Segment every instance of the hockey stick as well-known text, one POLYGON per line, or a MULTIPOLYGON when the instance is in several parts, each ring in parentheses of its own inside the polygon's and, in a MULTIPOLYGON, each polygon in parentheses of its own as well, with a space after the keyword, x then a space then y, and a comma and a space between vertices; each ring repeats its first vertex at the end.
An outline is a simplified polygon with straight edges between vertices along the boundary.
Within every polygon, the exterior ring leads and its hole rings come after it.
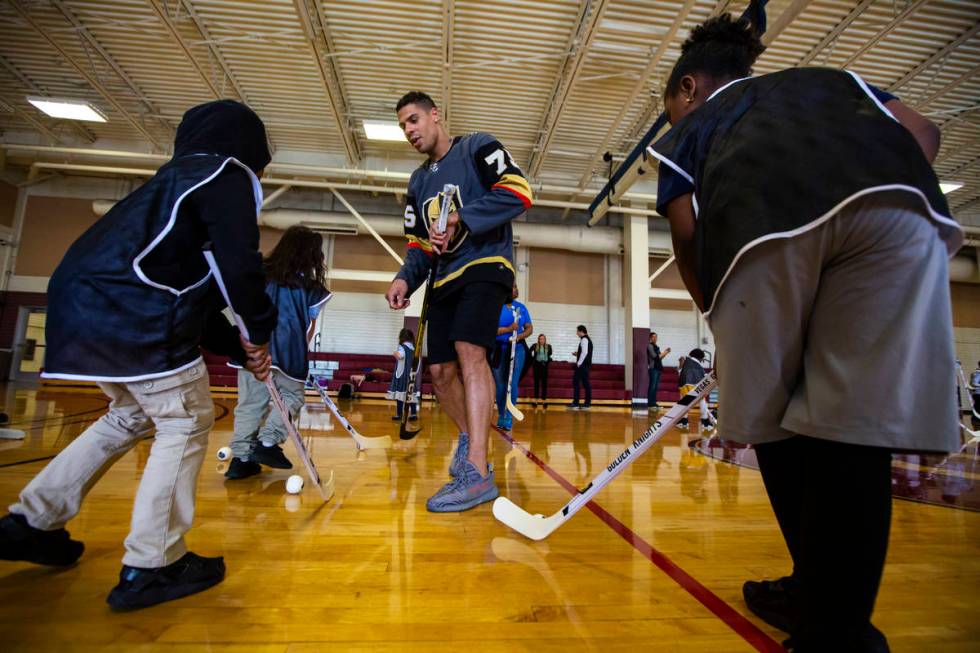
MULTIPOLYGON (((506 398, 506 408, 513 418, 519 421, 524 421, 524 414, 513 404, 512 397, 513 376, 514 372, 516 357, 517 335, 519 331, 513 330, 510 344, 510 357, 509 374, 507 383, 506 398)), ((519 324, 518 312, 512 305, 511 310, 515 324, 519 324)))
MULTIPOLYGON (((315 485, 324 501, 328 501, 334 493, 334 478, 331 470, 329 479, 323 481, 310 456, 309 451, 292 421, 290 414, 274 381, 271 372, 264 380, 271 399, 283 422, 288 436, 292 441, 306 469, 311 482, 315 485)), ((231 312, 237 327, 244 338, 248 339, 248 331, 243 321, 234 309, 213 254, 209 249, 205 249, 203 253, 223 297, 231 312)))
POLYGON ((532 515, 521 508, 505 497, 498 497, 493 504, 493 515, 501 522, 530 539, 541 540, 547 537, 593 499, 596 495, 628 466, 654 444, 686 414, 692 406, 709 393, 716 384, 715 376, 710 372, 690 391, 673 406, 664 417, 656 421, 653 426, 636 439, 587 486, 574 497, 559 511, 548 517, 538 514, 532 515))
POLYGON ((339 409, 329 397, 325 388, 316 382, 315 378, 311 375, 310 380, 313 386, 317 389, 321 399, 324 404, 334 415, 347 432, 351 435, 355 442, 358 450, 372 449, 377 448, 389 448, 392 443, 390 436, 387 435, 378 437, 367 437, 360 434, 341 413, 339 409))
MULTIPOLYGON (((414 438, 421 429, 421 423, 416 423, 413 429, 408 426, 409 409, 408 403, 415 396, 416 388, 419 384, 422 367, 422 350, 429 303, 437 272, 439 258, 437 254, 433 254, 428 278, 426 283, 415 341, 415 355, 419 356, 419 365, 410 369, 408 382, 405 395, 406 405, 400 421, 399 436, 401 440, 409 440, 414 438)), ((445 184, 439 195, 440 199, 440 213, 436 228, 439 233, 445 232, 452 198, 456 191, 456 186, 452 184, 445 184)))

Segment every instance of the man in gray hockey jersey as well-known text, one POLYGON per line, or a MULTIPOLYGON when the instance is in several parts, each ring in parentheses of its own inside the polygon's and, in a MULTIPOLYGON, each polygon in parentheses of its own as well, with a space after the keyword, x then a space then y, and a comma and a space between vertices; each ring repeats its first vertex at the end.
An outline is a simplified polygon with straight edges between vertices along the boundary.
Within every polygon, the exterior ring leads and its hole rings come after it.
POLYGON ((392 309, 404 309, 412 292, 424 283, 433 262, 438 266, 428 311, 428 355, 434 387, 441 405, 459 428, 459 442, 448 472, 454 478, 427 501, 427 509, 434 512, 455 512, 467 510, 498 497, 494 476, 487 463, 487 443, 493 382, 485 353, 494 343, 500 309, 509 296, 514 277, 511 221, 531 207, 532 195, 529 184, 503 145, 486 132, 450 138, 443 124, 439 109, 426 93, 409 92, 395 105, 399 123, 412 147, 429 158, 410 177, 405 210, 405 234, 409 241, 405 262, 385 295, 392 309), (457 186, 445 232, 438 233, 434 226, 440 213, 440 192, 446 183, 457 186))

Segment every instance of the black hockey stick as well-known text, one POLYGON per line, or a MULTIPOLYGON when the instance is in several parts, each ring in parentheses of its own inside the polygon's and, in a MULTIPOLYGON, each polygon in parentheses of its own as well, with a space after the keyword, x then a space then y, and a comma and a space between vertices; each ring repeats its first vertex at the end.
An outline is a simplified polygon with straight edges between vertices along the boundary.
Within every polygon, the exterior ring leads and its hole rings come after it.
MULTIPOLYGON (((439 256, 433 253, 431 265, 424 292, 418 327, 415 339, 415 355, 419 357, 419 365, 411 367, 405 395, 405 405, 400 419, 399 437, 403 440, 412 440, 421 429, 421 425, 418 421, 410 428, 409 423, 409 402, 415 398, 417 386, 421 385, 422 359, 422 349, 427 318, 428 308, 437 272, 439 256)), ((446 184, 440 194, 440 213, 438 222, 436 226, 439 233, 445 232, 452 198, 456 191, 456 185, 446 184)))

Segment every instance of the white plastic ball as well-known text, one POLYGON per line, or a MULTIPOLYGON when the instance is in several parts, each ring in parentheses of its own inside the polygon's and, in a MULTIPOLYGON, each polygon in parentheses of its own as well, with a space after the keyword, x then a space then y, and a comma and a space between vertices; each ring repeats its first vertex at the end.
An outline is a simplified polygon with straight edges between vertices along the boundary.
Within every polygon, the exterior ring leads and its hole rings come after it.
POLYGON ((217 452, 217 458, 222 461, 229 460, 232 456, 232 451, 229 447, 225 446, 220 448, 217 452))
POLYGON ((304 483, 303 478, 298 475, 292 475, 287 479, 286 486, 287 492, 291 494, 298 494, 302 490, 304 483))

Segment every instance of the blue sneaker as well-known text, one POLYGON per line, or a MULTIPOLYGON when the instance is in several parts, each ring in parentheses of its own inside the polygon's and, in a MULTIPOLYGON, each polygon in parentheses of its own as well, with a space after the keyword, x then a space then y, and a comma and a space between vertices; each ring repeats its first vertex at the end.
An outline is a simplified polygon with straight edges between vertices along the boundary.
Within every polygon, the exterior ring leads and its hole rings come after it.
POLYGON ((508 431, 512 430, 513 417, 509 414, 501 415, 498 419, 496 426, 501 429, 508 431))
POLYGON ((491 467, 486 477, 482 476, 477 469, 470 461, 466 460, 460 471, 460 475, 447 484, 428 500, 426 506, 428 511, 440 513, 449 512, 461 512, 475 507, 480 504, 494 500, 499 496, 499 491, 495 483, 495 476, 491 467))
POLYGON ((449 475, 454 478, 460 475, 463 464, 467 461, 469 449, 469 437, 467 433, 459 433, 458 444, 449 467, 449 475))

